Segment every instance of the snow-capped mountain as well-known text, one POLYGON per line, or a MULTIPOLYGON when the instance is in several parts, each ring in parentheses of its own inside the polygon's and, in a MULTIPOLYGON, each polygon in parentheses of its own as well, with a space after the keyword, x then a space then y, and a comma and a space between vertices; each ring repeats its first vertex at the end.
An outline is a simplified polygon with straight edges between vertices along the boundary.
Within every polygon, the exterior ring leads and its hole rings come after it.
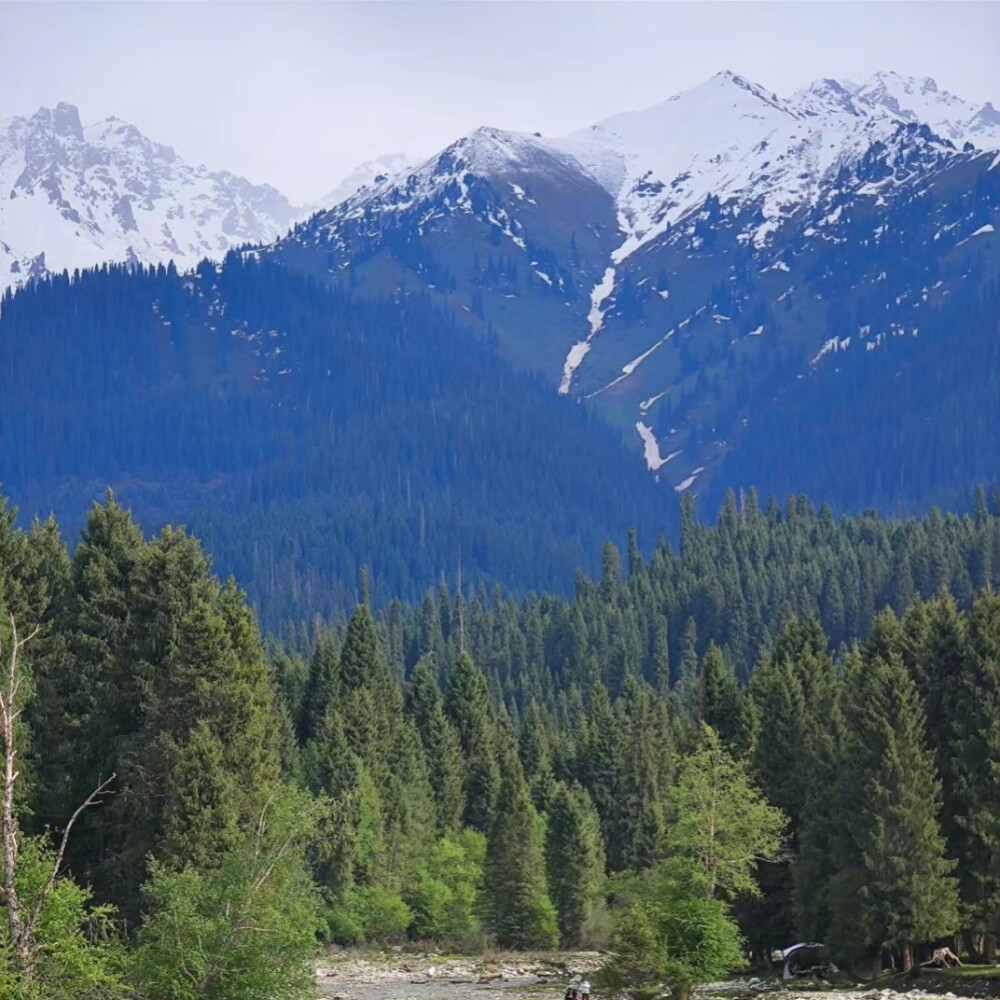
MULTIPOLYGON (((496 347, 504 360, 536 375, 619 430, 639 459, 667 487, 716 499, 725 486, 755 482, 766 489, 789 484, 846 505, 908 501, 906 460, 922 448, 943 449, 950 445, 936 436, 957 394, 965 389, 980 399, 982 412, 1000 412, 989 381, 996 369, 996 276, 1000 275, 1000 116, 989 104, 979 108, 923 80, 882 72, 863 84, 823 79, 787 97, 726 71, 652 108, 622 114, 558 139, 480 127, 415 167, 394 156, 362 167, 326 199, 330 203, 251 255, 383 303, 390 313, 413 294, 430 301, 455 327, 496 347), (850 370, 852 386, 863 386, 841 420, 866 439, 872 455, 898 462, 892 480, 873 466, 819 481, 824 466, 783 460, 782 448, 794 428, 801 448, 818 452, 850 370), (902 386, 926 398, 925 371, 956 368, 948 386, 933 386, 931 400, 890 415, 880 408, 902 386)), ((152 258, 150 249, 184 263, 161 231, 144 244, 149 257, 125 239, 151 231, 138 218, 163 222, 180 248, 183 224, 191 223, 191 197, 209 182, 248 208, 270 203, 230 175, 199 174, 118 122, 83 131, 72 108, 7 126, 5 144, 32 166, 1 177, 16 196, 0 201, 0 214, 28 199, 105 256, 152 258), (101 241, 108 229, 118 240, 110 250, 101 241)), ((967 448, 969 475, 1000 462, 999 435, 990 430, 967 448)), ((927 492, 955 476, 943 461, 927 492)), ((231 242, 268 240, 242 229, 231 242)), ((24 269, 31 266, 31 255, 9 254, 24 269)))
POLYGON ((727 71, 650 109, 621 114, 563 138, 549 139, 481 127, 414 170, 376 183, 310 220, 269 251, 283 261, 369 294, 399 296, 418 288, 473 332, 495 338, 502 353, 619 427, 660 479, 681 492, 721 490, 747 448, 762 448, 779 433, 764 418, 799 380, 832 393, 831 372, 898 355, 901 332, 924 331, 917 354, 952 327, 969 337, 985 336, 982 288, 1000 272, 1000 132, 992 106, 976 107, 924 81, 883 73, 860 85, 824 79, 785 97, 727 71))
POLYGON ((1000 114, 989 101, 978 107, 947 91, 939 88, 935 80, 929 77, 919 80, 892 72, 879 72, 872 77, 863 85, 852 88, 856 100, 874 109, 881 109, 902 120, 929 125, 936 133, 952 141, 960 148, 968 142, 981 149, 1000 149, 1000 114))
POLYGON ((617 198, 625 240, 614 256, 618 261, 667 229, 710 194, 724 201, 731 195, 759 207, 764 219, 753 238, 759 246, 784 213, 815 200, 824 183, 843 166, 857 161, 873 143, 886 141, 901 121, 924 124, 960 148, 968 141, 980 149, 1000 149, 1000 115, 988 104, 979 109, 938 88, 931 78, 921 82, 889 73, 878 74, 853 92, 837 81, 822 79, 787 98, 780 97, 727 70, 653 108, 618 115, 555 142, 572 155, 617 198))
POLYGON ((368 189, 416 169, 423 161, 404 153, 393 153, 383 155, 360 164, 331 190, 327 192, 311 206, 312 211, 322 211, 337 205, 350 198, 363 189, 368 189))
POLYGON ((236 245, 268 242, 285 233, 299 214, 279 191, 268 185, 256 185, 231 173, 188 164, 169 147, 152 141, 131 125, 115 117, 84 127, 75 106, 61 102, 55 109, 42 108, 30 117, 16 117, 0 124, 0 288, 34 275, 84 267, 111 260, 163 263, 173 260, 179 268, 194 266, 202 257, 219 258, 236 245))
MULTIPOLYGON (((387 225, 393 224, 387 220, 404 218, 413 207, 439 201, 448 212, 475 214, 483 212, 486 220, 509 230, 509 219, 502 206, 503 199, 477 197, 476 182, 487 177, 492 184, 506 185, 505 196, 524 202, 525 190, 517 181, 577 186, 581 179, 580 164, 571 156, 537 137, 493 128, 481 127, 408 172, 377 176, 372 184, 361 186, 318 221, 318 232, 327 234, 343 244, 340 231, 346 224, 363 219, 370 228, 373 219, 382 218, 387 225), (496 202, 495 214, 486 202, 496 202)), ((419 229, 436 217, 433 211, 418 224, 419 229)), ((507 237, 523 247, 516 232, 506 232, 507 237)))

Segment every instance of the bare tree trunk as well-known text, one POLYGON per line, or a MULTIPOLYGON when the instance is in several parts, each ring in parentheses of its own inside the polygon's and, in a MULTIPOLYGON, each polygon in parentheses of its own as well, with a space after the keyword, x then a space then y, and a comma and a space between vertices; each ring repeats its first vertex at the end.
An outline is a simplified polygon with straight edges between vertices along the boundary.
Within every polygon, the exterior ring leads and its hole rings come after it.
POLYGON ((913 951, 911 942, 903 942, 901 946, 902 968, 904 972, 910 972, 913 968, 913 951))
POLYGON ((0 798, 0 836, 2 840, 3 872, 0 888, 6 905, 9 931, 14 950, 17 969, 27 980, 33 979, 38 953, 35 936, 36 926, 59 875, 73 826, 84 810, 99 803, 116 776, 112 775, 98 786, 76 810, 67 824, 50 875, 29 908, 20 898, 17 888, 18 848, 18 827, 14 804, 16 785, 19 774, 17 767, 16 725, 20 712, 17 701, 22 679, 18 663, 20 652, 41 630, 38 626, 25 638, 19 639, 15 619, 10 617, 12 640, 8 665, 0 685, 0 736, 2 740, 4 757, 2 794, 0 798))
POLYGON ((17 872, 18 832, 14 806, 15 787, 18 776, 15 726, 20 713, 16 703, 21 681, 18 660, 21 649, 38 634, 38 627, 27 638, 19 639, 15 619, 11 616, 11 645, 7 668, 0 691, 0 738, 3 742, 4 759, 2 801, 0 816, 0 835, 2 839, 3 867, 2 889, 7 911, 10 937, 14 946, 18 965, 23 967, 30 953, 29 945, 26 939, 21 902, 18 895, 16 880, 17 872))

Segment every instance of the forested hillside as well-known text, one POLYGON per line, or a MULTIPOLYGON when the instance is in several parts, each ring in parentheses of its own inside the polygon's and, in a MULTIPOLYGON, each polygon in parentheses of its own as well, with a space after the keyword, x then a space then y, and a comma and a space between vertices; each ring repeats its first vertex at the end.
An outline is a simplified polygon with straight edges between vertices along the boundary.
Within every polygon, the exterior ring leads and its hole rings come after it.
POLYGON ((234 573, 248 587, 264 621, 275 627, 288 617, 343 612, 354 606, 358 566, 370 565, 372 601, 417 597, 443 573, 462 573, 464 581, 567 592, 580 565, 596 570, 600 543, 609 536, 623 542, 630 522, 651 542, 655 531, 676 523, 676 503, 652 484, 611 428, 498 359, 488 329, 479 338, 459 328, 420 296, 366 300, 235 252, 219 267, 205 263, 194 273, 115 266, 36 283, 0 304, 0 395, 0 478, 27 516, 52 512, 75 534, 89 504, 111 485, 147 527, 185 522, 205 540, 222 574, 234 573))
MULTIPOLYGON (((731 494, 711 528, 695 521, 690 499, 683 505, 680 550, 675 550, 661 537, 650 560, 643 560, 634 532, 624 555, 611 543, 604 545, 600 579, 578 574, 575 597, 569 601, 544 595, 518 600, 479 588, 462 596, 440 589, 409 610, 394 602, 380 618, 399 671, 430 650, 444 663, 457 656, 459 640, 485 670, 495 697, 515 716, 531 697, 562 698, 573 684, 584 690, 599 680, 616 692, 631 673, 662 689, 679 681, 684 665, 716 643, 743 682, 747 681, 781 626, 792 617, 819 620, 834 651, 866 636, 874 615, 887 606, 902 614, 917 596, 931 597, 946 588, 965 606, 984 587, 1000 588, 1000 490, 989 508, 985 491, 978 489, 975 516, 942 515, 937 509, 923 519, 885 520, 872 513, 835 519, 827 506, 817 510, 803 497, 790 497, 783 508, 773 499, 762 509, 753 490, 739 501, 731 494)), ((290 647, 308 648, 309 635, 301 630, 286 641, 290 647)))
POLYGON ((431 939, 462 947, 611 945, 606 981, 632 986, 666 980, 675 996, 796 939, 825 939, 843 966, 868 971, 890 955, 906 966, 927 943, 963 929, 968 950, 993 956, 1000 814, 992 777, 1000 762, 1000 600, 996 595, 1000 514, 980 494, 976 517, 886 523, 873 515, 838 521, 798 500, 760 512, 752 497, 726 505, 715 529, 697 527, 686 512, 679 555, 661 544, 648 564, 632 546, 625 570, 614 546, 605 546, 601 578, 579 578, 574 600, 431 591, 421 605, 393 604, 373 618, 363 572, 350 622, 264 643, 237 587, 215 580, 197 540, 173 528, 147 539, 114 498, 94 507, 71 558, 52 521, 19 531, 9 507, 0 519, 3 676, 0 680, 0 719, 7 762, 0 832, 6 846, 0 983, 20 997, 206 996, 311 995, 310 955, 317 942, 431 939), (725 632, 742 595, 747 634, 725 632), (73 816, 73 828, 59 865, 60 834, 73 816), (840 601, 819 602, 837 583, 840 601))

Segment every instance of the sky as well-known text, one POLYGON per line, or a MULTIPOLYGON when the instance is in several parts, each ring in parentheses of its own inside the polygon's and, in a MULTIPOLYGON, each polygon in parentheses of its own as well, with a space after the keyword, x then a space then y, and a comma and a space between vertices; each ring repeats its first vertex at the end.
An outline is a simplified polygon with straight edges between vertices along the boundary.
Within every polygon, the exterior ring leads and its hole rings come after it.
POLYGON ((862 81, 881 68, 938 80, 938 85, 976 103, 1000 100, 1000 2, 750 2, 541 2, 276 2, 18 2, 0 1, 0 120, 65 101, 77 105, 85 124, 116 114, 188 160, 275 184, 296 204, 313 203, 360 163, 390 151, 429 156, 481 124, 558 136, 618 112, 656 104, 726 68, 784 95, 822 76, 862 81))

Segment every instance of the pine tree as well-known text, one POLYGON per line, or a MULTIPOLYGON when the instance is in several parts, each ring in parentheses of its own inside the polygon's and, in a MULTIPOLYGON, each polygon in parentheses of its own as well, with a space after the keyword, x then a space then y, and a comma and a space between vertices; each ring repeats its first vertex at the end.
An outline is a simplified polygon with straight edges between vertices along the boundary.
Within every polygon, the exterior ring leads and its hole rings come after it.
POLYGON ((178 870, 187 866, 204 870, 215 866, 233 844, 237 833, 240 816, 238 791, 233 776, 226 770, 224 749, 205 719, 200 719, 192 729, 184 745, 178 749, 162 818, 163 835, 158 854, 161 861, 178 870))
MULTIPOLYGON (((69 801, 81 801, 96 774, 121 773, 122 742, 136 733, 142 724, 141 691, 145 682, 136 655, 136 642, 131 620, 136 601, 135 584, 145 547, 142 534, 128 512, 119 506, 109 491, 104 505, 94 504, 73 557, 73 593, 68 614, 68 641, 75 689, 66 693, 74 723, 68 766, 70 776, 69 801)), ((76 843, 83 848, 83 837, 76 843)))
POLYGON ((602 837, 606 847, 609 869, 614 871, 624 868, 626 847, 621 821, 620 782, 624 749, 619 719, 613 708, 606 688, 598 682, 591 694, 585 744, 581 755, 584 772, 584 782, 600 818, 602 837))
POLYGON ((317 733, 320 725, 329 708, 337 699, 340 668, 340 655, 334 635, 328 630, 322 633, 314 648, 310 659, 308 676, 303 694, 296 732, 300 744, 305 744, 317 733))
POLYGON ((602 552, 602 573, 600 589, 600 595, 602 600, 606 605, 611 606, 617 603, 621 589, 621 564, 619 551, 612 542, 606 540, 602 552))
POLYGON ((519 753, 534 806, 541 812, 547 812, 549 801, 555 781, 547 723, 536 699, 532 698, 525 712, 518 735, 519 753))
POLYGON ((968 616, 966 668, 947 702, 953 710, 949 728, 950 745, 947 771, 953 783, 948 792, 950 823, 949 852, 958 861, 957 872, 959 881, 963 926, 985 936, 985 957, 991 960, 1000 912, 1000 785, 996 779, 1000 771, 1000 596, 988 591, 977 600, 968 616))
POLYGON ((631 674, 626 679, 622 695, 615 707, 624 738, 620 763, 619 804, 618 818, 623 842, 621 863, 624 868, 635 871, 642 871, 652 866, 657 856, 663 831, 661 772, 659 756, 668 734, 660 725, 662 717, 656 712, 651 690, 631 674))
POLYGON ((659 614, 655 614, 652 621, 650 645, 650 654, 651 668, 649 678, 654 685, 659 695, 664 698, 669 692, 671 681, 668 634, 668 627, 666 618, 659 614))
POLYGON ((712 642, 702 661, 702 682, 704 722, 713 728, 728 752, 737 756, 744 754, 749 749, 750 729, 738 683, 734 672, 724 660, 720 649, 712 642))
POLYGON ((348 623, 340 658, 338 711, 349 743, 358 754, 382 794, 385 790, 391 771, 387 758, 402 723, 402 694, 381 653, 373 618, 367 605, 361 604, 354 611, 348 623))
POLYGON ((702 720, 703 712, 701 687, 698 682, 697 626, 693 617, 689 617, 685 626, 679 674, 675 687, 675 694, 685 720, 696 729, 702 720))
POLYGON ((578 784, 566 785, 559 781, 555 787, 549 812, 546 835, 546 856, 549 891, 557 910, 561 945, 572 948, 594 943, 593 938, 599 933, 604 913, 605 856, 598 815, 585 789, 578 784))

